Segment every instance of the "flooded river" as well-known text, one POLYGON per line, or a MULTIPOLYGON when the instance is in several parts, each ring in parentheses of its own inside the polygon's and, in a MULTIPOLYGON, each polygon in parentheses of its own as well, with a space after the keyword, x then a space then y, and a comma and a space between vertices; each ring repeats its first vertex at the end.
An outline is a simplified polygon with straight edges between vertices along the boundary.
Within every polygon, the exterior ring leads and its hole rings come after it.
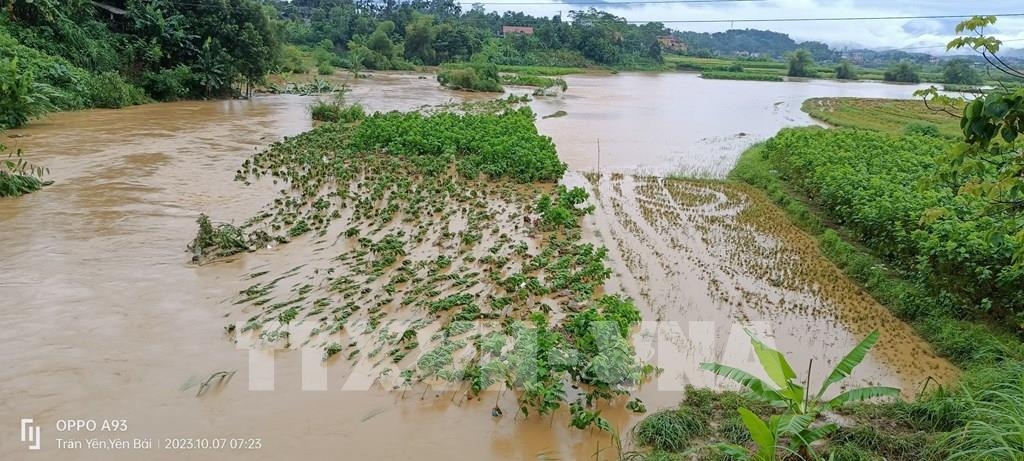
MULTIPOLYGON (((0 334, 5 350, 0 376, 0 459, 25 459, 26 449, 13 422, 29 417, 42 426, 43 450, 31 453, 37 459, 281 459, 298 454, 311 458, 372 459, 583 459, 609 440, 568 429, 565 414, 543 421, 491 417, 489 398, 454 406, 447 397, 400 398, 397 392, 336 390, 302 391, 299 352, 277 352, 274 391, 249 391, 249 354, 226 339, 223 329, 238 312, 231 299, 251 283, 244 276, 255 270, 288 269, 302 253, 288 245, 201 267, 190 266, 184 248, 196 231, 195 219, 201 211, 224 221, 242 222, 274 198, 278 189, 269 183, 246 187, 233 179, 240 163, 267 144, 309 129, 308 97, 281 95, 242 101, 186 102, 56 114, 9 133, 3 143, 26 151, 28 160, 49 167, 54 185, 18 199, 0 199, 0 226, 6 234, 0 249, 0 334), (127 432, 91 436, 153 439, 155 447, 175 438, 239 438, 260 440, 238 449, 153 450, 146 452, 89 450, 61 451, 55 439, 83 438, 90 434, 57 433, 56 422, 61 419, 128 420, 127 432), (223 370, 239 370, 231 381, 199 398, 181 386, 223 370)), ((612 248, 613 285, 637 298, 646 320, 711 321, 718 339, 728 336, 731 323, 797 319, 774 331, 781 348, 801 359, 835 355, 872 327, 887 327, 892 343, 866 362, 858 380, 914 388, 927 376, 948 377, 954 370, 834 270, 803 251, 799 235, 771 237, 781 250, 768 252, 796 269, 809 266, 828 275, 832 289, 759 284, 736 263, 750 252, 777 247, 763 240, 742 248, 700 238, 701 229, 734 233, 740 224, 768 228, 766 224, 720 221, 687 231, 677 220, 719 213, 737 204, 732 192, 685 190, 689 186, 608 173, 726 172, 744 147, 789 126, 813 123, 798 107, 804 98, 833 96, 908 97, 916 87, 863 83, 810 82, 786 83, 707 81, 685 74, 625 74, 610 76, 570 76, 567 94, 531 103, 540 116, 563 110, 567 116, 538 120, 540 131, 551 136, 573 173, 567 179, 592 189, 599 211, 587 222, 589 237, 612 248), (812 295, 824 301, 794 302, 782 313, 729 307, 739 298, 775 301, 812 295), (579 173, 598 170, 598 142, 602 175, 584 177, 579 173), (711 290, 715 276, 728 286, 711 290), (846 308, 843 292, 856 301, 846 308)), ((351 97, 371 110, 409 110, 425 105, 489 97, 441 90, 431 76, 380 75, 354 83, 351 97)), ((638 392, 652 410, 678 402, 681 389, 650 385, 638 392)), ((624 432, 635 418, 613 407, 605 414, 624 432)), ((656 343, 661 334, 646 324, 637 341, 656 343)), ((658 364, 673 373, 681 367, 658 364)))

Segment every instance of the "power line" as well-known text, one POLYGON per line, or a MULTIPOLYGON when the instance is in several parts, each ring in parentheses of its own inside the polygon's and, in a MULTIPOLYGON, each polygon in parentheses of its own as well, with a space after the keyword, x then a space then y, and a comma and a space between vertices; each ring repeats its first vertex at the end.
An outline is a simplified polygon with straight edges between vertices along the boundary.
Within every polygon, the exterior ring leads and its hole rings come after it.
MULTIPOLYGON (((935 15, 913 16, 886 16, 864 17, 834 17, 812 18, 777 18, 755 19, 743 18, 745 19, 703 19, 681 20, 662 20, 658 21, 644 20, 631 20, 626 22, 644 24, 651 22, 672 23, 740 23, 763 22, 805 22, 828 21, 855 21, 888 20, 931 19, 956 19, 967 18, 975 16, 991 16, 989 15, 966 14, 962 15, 935 15)), ((1000 17, 1019 17, 1024 16, 1024 13, 1003 13, 990 15, 1000 17)))
MULTIPOLYGON (((901 51, 908 50, 925 49, 946 48, 948 45, 921 45, 919 46, 913 46, 880 50, 881 51, 901 51)), ((1004 40, 1000 40, 1001 43, 1015 42, 1019 42, 1024 41, 1024 39, 1006 39, 1004 40)))
MULTIPOLYGON (((489 2, 483 1, 479 2, 467 1, 453 3, 463 6, 481 5, 486 6, 548 6, 572 6, 576 5, 589 6, 641 5, 646 4, 711 4, 734 3, 759 3, 768 2, 773 0, 635 0, 613 1, 574 1, 564 2, 556 0, 545 2, 534 1, 520 2, 509 1, 489 2)), ((240 7, 229 5, 210 5, 193 1, 161 0, 159 3, 183 6, 208 6, 231 9, 240 7)), ((385 5, 384 1, 375 1, 374 4, 385 5)), ((396 5, 409 2, 398 1, 396 5)))

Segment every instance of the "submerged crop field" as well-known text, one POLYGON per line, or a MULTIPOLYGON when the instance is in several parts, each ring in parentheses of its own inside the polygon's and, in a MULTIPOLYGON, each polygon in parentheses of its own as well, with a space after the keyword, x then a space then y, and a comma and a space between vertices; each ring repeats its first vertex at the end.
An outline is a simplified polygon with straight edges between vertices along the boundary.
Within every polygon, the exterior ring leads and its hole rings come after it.
POLYGON ((628 338, 640 315, 629 299, 602 289, 609 275, 604 248, 581 241, 580 217, 592 210, 582 189, 554 185, 565 170, 549 139, 536 134, 530 109, 508 109, 497 115, 395 113, 375 114, 350 124, 332 123, 276 144, 245 162, 236 179, 249 182, 269 177, 283 189, 272 205, 237 230, 252 248, 275 242, 298 246, 298 264, 284 273, 261 271, 250 274, 252 282, 234 301, 246 318, 242 328, 227 327, 233 335, 256 334, 264 342, 294 342, 321 348, 324 361, 347 361, 369 367, 373 381, 387 389, 417 390, 422 398, 438 383, 452 383, 452 400, 473 397, 496 384, 510 389, 516 405, 502 409, 500 391, 492 412, 548 415, 559 408, 571 408, 575 427, 610 427, 592 408, 602 400, 614 398, 655 372, 637 359, 628 338), (309 337, 291 337, 289 324, 306 324, 309 337), (566 381, 584 386, 576 395, 566 395, 566 381))
POLYGON ((371 387, 395 392, 397 400, 414 399, 449 404, 487 399, 492 418, 564 420, 570 427, 604 432, 618 452, 600 458, 656 457, 665 450, 712 456, 714 443, 737 441, 735 411, 740 406, 770 411, 749 398, 689 389, 690 385, 722 387, 704 365, 723 357, 732 364, 737 353, 699 338, 727 339, 736 325, 749 325, 778 342, 797 364, 826 364, 808 369, 809 378, 820 382, 834 358, 866 336, 880 344, 848 385, 872 385, 884 394, 852 389, 853 400, 901 393, 908 398, 929 381, 948 384, 959 372, 823 256, 815 243, 753 187, 731 183, 610 174, 567 175, 550 139, 536 133, 534 114, 515 98, 408 113, 375 113, 350 122, 329 123, 271 146, 244 162, 235 179, 253 187, 278 187, 278 198, 239 227, 204 223, 192 249, 201 263, 251 249, 277 261, 273 270, 258 266, 243 277, 249 284, 232 299, 226 332, 235 341, 281 348, 315 348, 322 362, 371 387), (728 408, 683 410, 701 430, 691 434, 687 428, 667 442, 663 425, 684 424, 671 409, 652 414, 629 432, 602 411, 645 413, 648 395, 657 400, 657 391, 679 392, 686 386, 689 406, 706 397, 728 408), (702 324, 711 330, 689 339, 664 326, 640 326, 641 319, 693 327, 702 324), (642 360, 636 343, 658 342, 655 363, 642 360), (654 393, 637 389, 652 378, 660 381, 654 393))

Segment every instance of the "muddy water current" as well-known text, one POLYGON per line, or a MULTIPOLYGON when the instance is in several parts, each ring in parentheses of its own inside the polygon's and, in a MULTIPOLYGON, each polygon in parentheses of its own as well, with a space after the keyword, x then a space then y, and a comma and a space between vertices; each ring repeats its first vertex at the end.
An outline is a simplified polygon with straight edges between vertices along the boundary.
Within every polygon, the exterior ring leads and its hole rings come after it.
MULTIPOLYGON (((184 251, 200 211, 224 221, 242 222, 272 200, 280 187, 265 181, 248 187, 232 180, 240 163, 267 144, 309 129, 308 97, 281 95, 242 101, 186 102, 56 114, 9 133, 5 145, 24 149, 30 161, 49 167, 54 185, 18 199, 0 199, 0 226, 6 234, 0 251, 0 333, 4 350, 0 383, 0 459, 281 459, 299 454, 317 459, 582 459, 609 445, 608 438, 568 429, 565 411, 550 419, 515 420, 511 396, 502 396, 503 418, 490 416, 495 393, 455 404, 446 392, 402 393, 380 390, 340 390, 345 380, 331 373, 327 391, 304 390, 301 352, 278 350, 271 372, 250 377, 251 354, 226 339, 225 326, 245 316, 233 302, 253 272, 285 272, 313 257, 302 240, 196 268, 184 251), (95 438, 152 439, 152 450, 61 448, 58 440, 95 438), (114 433, 57 432, 58 419, 127 420, 127 431, 114 433), (15 425, 20 418, 31 418, 42 427, 42 451, 28 453, 15 425), (216 372, 234 370, 238 374, 197 398, 195 384, 216 372), (214 439, 243 440, 234 447, 216 448, 214 439), (274 390, 250 391, 273 381, 274 390)), ((624 74, 612 76, 570 76, 568 94, 531 103, 540 116, 564 110, 567 116, 538 120, 541 132, 552 136, 571 171, 566 181, 589 188, 598 211, 585 221, 587 238, 609 247, 613 275, 608 287, 635 297, 646 321, 634 337, 640 353, 666 371, 636 392, 652 411, 678 402, 683 384, 724 386, 695 368, 698 361, 716 360, 751 368, 743 326, 772 339, 802 369, 813 358, 813 381, 819 382, 830 362, 875 327, 884 331, 883 341, 851 381, 900 386, 908 396, 929 376, 946 381, 956 371, 816 253, 810 241, 753 191, 613 173, 664 173, 681 170, 721 174, 745 147, 787 126, 813 123, 798 109, 803 98, 831 96, 909 97, 915 87, 825 82, 775 83, 705 81, 687 74, 624 74)), ((371 110, 403 110, 488 96, 440 90, 431 76, 379 75, 354 83, 351 97, 371 110)), ((618 403, 603 414, 624 432, 637 420, 618 403)))

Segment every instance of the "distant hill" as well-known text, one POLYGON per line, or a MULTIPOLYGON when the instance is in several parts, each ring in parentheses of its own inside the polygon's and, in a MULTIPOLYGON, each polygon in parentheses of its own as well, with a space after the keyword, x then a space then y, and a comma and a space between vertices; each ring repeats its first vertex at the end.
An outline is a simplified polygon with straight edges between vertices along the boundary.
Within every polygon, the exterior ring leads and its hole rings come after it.
POLYGON ((675 33, 678 39, 685 44, 691 52, 698 53, 702 51, 717 55, 732 55, 779 58, 799 48, 805 49, 811 52, 816 62, 832 62, 839 59, 840 53, 821 42, 811 41, 798 43, 786 34, 772 31, 752 29, 734 29, 723 32, 707 33, 684 31, 675 33))

